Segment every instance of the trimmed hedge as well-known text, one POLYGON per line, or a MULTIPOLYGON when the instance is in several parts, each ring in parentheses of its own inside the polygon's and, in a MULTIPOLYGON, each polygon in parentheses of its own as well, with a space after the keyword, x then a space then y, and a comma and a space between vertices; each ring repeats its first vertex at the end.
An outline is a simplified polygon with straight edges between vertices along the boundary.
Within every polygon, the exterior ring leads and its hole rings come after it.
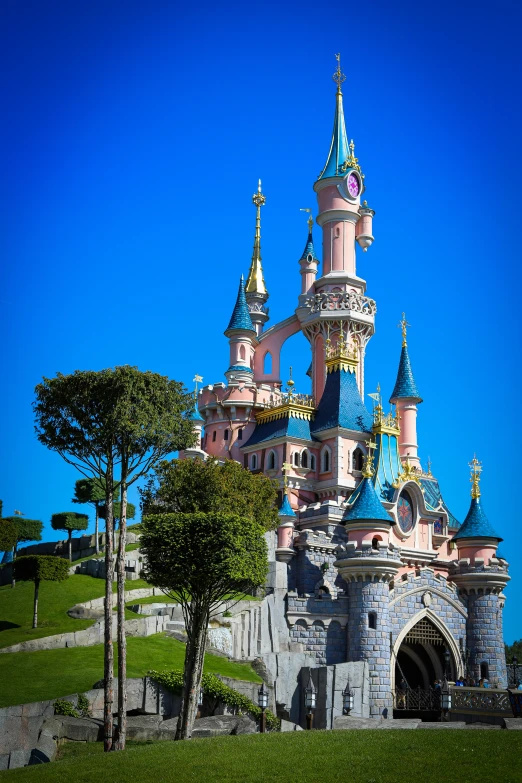
POLYGON ((53 555, 25 555, 17 558, 14 562, 14 574, 17 580, 24 581, 38 581, 42 580, 57 581, 63 581, 67 579, 69 575, 70 561, 53 555))
MULTIPOLYGON (((202 677, 201 686, 205 695, 224 703, 241 714, 248 713, 257 721, 261 718, 262 709, 245 696, 221 681, 216 675, 204 673, 202 677)), ((183 672, 179 670, 173 670, 155 671, 148 671, 148 676, 169 690, 177 694, 181 694, 183 683, 183 672)), ((280 720, 270 711, 266 710, 266 725, 269 730, 280 730, 280 720)))

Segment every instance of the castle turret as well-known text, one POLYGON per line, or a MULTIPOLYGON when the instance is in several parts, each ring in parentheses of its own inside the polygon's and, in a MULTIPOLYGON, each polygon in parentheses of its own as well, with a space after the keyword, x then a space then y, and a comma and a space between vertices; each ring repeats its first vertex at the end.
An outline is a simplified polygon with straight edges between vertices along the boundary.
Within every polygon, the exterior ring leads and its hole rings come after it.
POLYGON ((244 280, 241 276, 237 298, 229 324, 224 333, 229 339, 230 351, 230 365, 225 374, 229 383, 253 382, 253 372, 252 368, 255 344, 257 346, 256 334, 247 305, 244 280))
POLYGON ((299 262, 301 267, 302 284, 301 285, 301 295, 304 296, 312 293, 317 273, 318 264, 319 262, 315 251, 312 234, 313 228, 313 219, 311 213, 308 222, 308 234, 307 241, 299 262))
POLYGON ((404 312, 399 326, 402 330, 402 346, 398 372, 396 382, 389 402, 396 404, 400 425, 399 452, 402 459, 408 458, 413 467, 420 468, 420 460, 418 456, 417 429, 416 425, 417 413, 417 405, 423 401, 417 390, 410 362, 407 343, 407 329, 409 325, 406 320, 404 312))
POLYGON ((363 479, 353 496, 354 500, 346 509, 343 520, 348 536, 348 543, 337 549, 338 558, 335 565, 348 586, 349 605, 348 636, 348 661, 366 660, 369 665, 370 687, 370 716, 379 718, 385 710, 391 713, 393 702, 391 690, 390 609, 390 583, 395 577, 401 564, 398 550, 389 544, 389 533, 394 521, 378 499, 372 480, 373 470, 371 451, 374 444, 370 444, 363 472, 363 479))
POLYGON ((468 616, 466 625, 468 674, 476 679, 487 678, 492 683, 498 682, 501 687, 506 687, 507 681, 502 615, 504 602, 502 592, 509 579, 506 563, 498 559, 496 555, 498 545, 501 540, 488 520, 481 503, 480 480, 481 466, 475 456, 471 463, 472 500, 466 519, 453 538, 458 550, 459 560, 454 564, 451 577, 457 586, 460 594, 467 603, 468 616))
POLYGON ((265 283, 263 274, 261 252, 261 207, 266 203, 266 197, 262 194, 261 185, 261 180, 258 181, 258 191, 252 197, 254 205, 256 206, 256 221, 254 245, 250 269, 246 285, 246 299, 248 306, 249 313, 257 335, 261 333, 265 324, 269 317, 266 302, 269 296, 265 283))
POLYGON ((285 485, 282 503, 278 512, 279 520, 279 524, 277 532, 277 543, 276 556, 277 560, 288 563, 295 555, 296 551, 293 546, 293 535, 295 527, 296 515, 291 505, 287 494, 286 483, 286 474, 285 477, 285 485))

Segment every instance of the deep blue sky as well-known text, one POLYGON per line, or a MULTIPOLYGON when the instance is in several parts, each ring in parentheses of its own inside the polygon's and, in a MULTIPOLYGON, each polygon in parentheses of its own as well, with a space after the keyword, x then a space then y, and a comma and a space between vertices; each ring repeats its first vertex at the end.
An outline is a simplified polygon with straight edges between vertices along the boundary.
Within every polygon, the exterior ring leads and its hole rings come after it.
MULTIPOLYGON (((513 564, 506 611, 506 640, 522 637, 516 595, 520 601, 519 509, 520 257, 521 108, 520 13, 516 2, 419 2, 178 4, 171 2, 30 2, 6 0, 0 10, 0 66, 3 77, 0 182, 0 235, 3 372, 1 388, 2 496, 6 515, 16 508, 48 524, 51 513, 69 508, 76 472, 35 441, 31 405, 34 387, 43 375, 127 363, 166 374, 190 384, 196 370, 209 382, 222 381, 229 353, 223 333, 235 298, 239 275, 248 270, 254 227, 253 191, 260 176, 268 202, 263 210, 262 246, 272 323, 293 313, 300 288, 299 259, 307 233, 302 207, 316 206, 312 185, 326 158, 333 120, 335 52, 342 52, 346 122, 366 175, 368 201, 376 211, 373 247, 358 259, 358 270, 378 304, 377 331, 367 352, 367 389, 392 389, 400 351, 398 321, 404 309, 411 324, 409 344, 416 379, 424 401, 419 412, 420 453, 424 461, 429 454, 450 508, 462 520, 469 504, 468 462, 475 451, 484 464, 483 503, 491 520, 504 537, 503 553, 513 564)), ((298 388, 306 391, 308 358, 304 339, 295 338, 285 346, 284 365, 293 364, 298 388)))

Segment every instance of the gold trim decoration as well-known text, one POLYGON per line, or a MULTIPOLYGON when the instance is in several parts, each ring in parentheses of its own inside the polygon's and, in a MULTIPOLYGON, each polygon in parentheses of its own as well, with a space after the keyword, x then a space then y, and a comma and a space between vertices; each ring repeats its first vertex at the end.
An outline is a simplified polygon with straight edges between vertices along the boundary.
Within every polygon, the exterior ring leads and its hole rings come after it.
POLYGON ((402 467, 403 468, 401 473, 392 485, 395 488, 399 488, 401 484, 409 481, 413 481, 418 484, 421 488, 424 493, 424 491, 420 483, 419 472, 416 467, 411 464, 409 456, 407 456, 405 462, 402 467))
POLYGON ((353 348, 350 350, 344 336, 344 326, 343 321, 340 321, 340 327, 339 336, 336 345, 332 347, 330 326, 327 322, 327 338, 325 345, 326 360, 325 361, 327 374, 337 370, 347 371, 354 373, 359 361, 357 347, 357 343, 353 341, 353 348))
POLYGON ((333 81, 337 84, 337 94, 342 95, 341 85, 346 79, 345 74, 341 72, 340 60, 341 56, 338 52, 335 56, 337 63, 337 68, 335 72, 332 77, 333 81))
POLYGON ((362 472, 363 478, 372 478, 375 472, 373 463, 374 457, 373 451, 377 448, 377 443, 370 441, 364 442, 367 448, 367 452, 362 472))
POLYGON ((246 293, 251 293, 268 294, 265 283, 262 269, 261 246, 261 207, 266 203, 266 197, 262 194, 261 185, 261 179, 258 180, 258 191, 253 195, 252 199, 253 203, 256 207, 256 221, 254 245, 250 269, 246 285, 246 293))
POLYGON ((481 495, 480 486, 480 482, 482 469, 482 465, 477 459, 475 453, 473 459, 469 464, 471 471, 470 482, 472 483, 471 494, 472 499, 478 499, 481 495))
MULTIPOLYGON (((345 173, 352 169, 356 170, 359 174, 362 181, 366 178, 362 171, 361 167, 359 163, 359 159, 355 155, 355 146, 354 141, 355 140, 351 139, 349 145, 350 154, 347 158, 344 163, 339 166, 340 172, 345 173)), ((364 181, 362 183, 361 193, 364 189, 364 181)))
POLYGON ((394 413, 391 411, 385 415, 383 410, 380 384, 377 384, 377 393, 372 393, 368 395, 374 400, 373 415, 373 421, 372 432, 375 434, 388 434, 398 436, 400 432, 399 415, 396 408, 394 413))
POLYGON ((412 326, 406 320, 405 312, 402 313, 402 318, 398 325, 398 328, 401 328, 402 334, 402 347, 407 347, 407 328, 412 326))
POLYGON ((282 392, 280 398, 271 402, 265 409, 256 413, 256 419, 257 423, 275 420, 286 416, 308 420, 312 420, 315 410, 314 400, 312 396, 298 393, 294 391, 294 387, 295 383, 292 377, 292 366, 289 370, 290 377, 287 383, 287 388, 286 392, 282 392))

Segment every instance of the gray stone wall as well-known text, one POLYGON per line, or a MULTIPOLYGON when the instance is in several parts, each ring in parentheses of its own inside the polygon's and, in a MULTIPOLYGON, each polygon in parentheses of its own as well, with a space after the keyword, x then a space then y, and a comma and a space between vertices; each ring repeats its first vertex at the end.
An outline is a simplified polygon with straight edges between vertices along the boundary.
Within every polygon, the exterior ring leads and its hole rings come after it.
POLYGON ((329 619, 326 623, 318 619, 313 620, 308 623, 306 619, 302 618, 297 620, 290 630, 290 636, 292 641, 303 645, 305 652, 315 657, 317 664, 326 665, 340 663, 346 660, 346 631, 339 621, 329 619))
POLYGON ((387 582, 374 581, 367 578, 360 581, 353 581, 348 584, 350 608, 348 627, 348 661, 367 661, 369 666, 369 701, 370 717, 379 717, 387 709, 391 716, 392 704, 390 669, 390 646, 389 635, 391 628, 389 610, 390 590, 387 582), (376 629, 370 628, 369 619, 370 611, 376 615, 376 629))
POLYGON ((480 664, 484 662, 488 664, 489 674, 489 681, 493 684, 498 681, 500 687, 507 687, 507 676, 504 644, 502 630, 502 610, 499 604, 499 596, 496 594, 479 591, 477 593, 471 592, 468 597, 467 647, 470 652, 470 666, 474 676, 477 680, 481 677, 480 664))

